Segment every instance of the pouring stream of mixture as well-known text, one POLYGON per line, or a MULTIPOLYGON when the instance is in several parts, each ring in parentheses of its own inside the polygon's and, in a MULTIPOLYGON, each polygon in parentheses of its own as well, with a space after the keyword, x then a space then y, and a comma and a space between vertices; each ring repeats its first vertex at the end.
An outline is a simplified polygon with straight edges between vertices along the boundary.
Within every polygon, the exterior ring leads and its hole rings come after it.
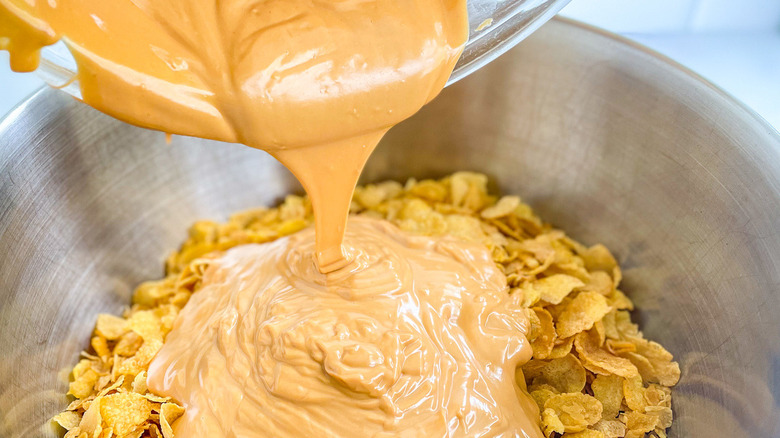
POLYGON ((270 152, 291 170, 302 183, 313 202, 316 223, 318 260, 321 271, 334 270, 346 264, 340 247, 352 192, 365 161, 388 129, 416 112, 442 90, 468 37, 465 0, 272 0, 258 1, 179 0, 161 1, 134 0, 0 0, 0 49, 10 50, 12 69, 29 72, 38 66, 40 48, 63 38, 78 64, 78 80, 85 103, 131 124, 173 133, 246 144, 270 152))
POLYGON ((295 174, 311 198, 316 228, 264 245, 232 249, 211 263, 202 288, 188 303, 149 370, 149 388, 182 402, 187 413, 173 426, 177 437, 298 436, 342 436, 540 437, 536 407, 514 381, 514 368, 530 359, 527 318, 506 293, 506 280, 494 264, 487 249, 440 238, 406 236, 386 223, 363 220, 352 221, 343 245, 351 196, 365 162, 387 130, 416 112, 442 90, 468 38, 466 0, 0 0, 0 49, 9 50, 13 70, 30 72, 38 66, 41 48, 63 38, 75 57, 83 101, 103 112, 135 125, 172 133, 245 144, 271 153, 295 174))

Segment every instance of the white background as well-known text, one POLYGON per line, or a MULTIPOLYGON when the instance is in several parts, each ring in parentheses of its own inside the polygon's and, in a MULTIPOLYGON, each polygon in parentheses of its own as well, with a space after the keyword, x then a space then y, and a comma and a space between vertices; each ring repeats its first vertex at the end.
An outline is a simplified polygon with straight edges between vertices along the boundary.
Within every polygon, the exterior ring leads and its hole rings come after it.
MULTIPOLYGON (((561 14, 625 35, 674 59, 699 73, 747 104, 780 130, 780 0, 573 0, 561 14)), ((0 117, 40 86, 42 82, 34 74, 16 74, 9 71, 7 52, 0 52, 0 117)))
POLYGON ((744 102, 780 130, 780 0, 572 0, 562 14, 624 35, 656 50, 689 67, 744 102))

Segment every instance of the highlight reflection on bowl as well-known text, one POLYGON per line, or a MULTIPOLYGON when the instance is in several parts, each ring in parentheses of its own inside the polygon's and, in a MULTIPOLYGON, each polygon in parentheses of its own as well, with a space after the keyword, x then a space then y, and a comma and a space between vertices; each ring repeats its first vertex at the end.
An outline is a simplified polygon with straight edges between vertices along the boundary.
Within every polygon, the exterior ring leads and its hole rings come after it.
MULTIPOLYGON (((505 193, 518 193, 546 219, 585 243, 602 242, 615 252, 625 269, 624 289, 639 306, 637 317, 646 336, 666 346, 681 361, 682 378, 674 393, 675 422, 670 437, 774 436, 780 433, 777 399, 780 394, 779 342, 780 272, 780 137, 771 127, 723 93, 666 60, 613 37, 563 21, 554 21, 473 77, 451 87, 423 111, 390 132, 367 166, 364 181, 445 175, 456 170, 471 169, 488 173, 505 193)), ((179 137, 167 148, 160 133, 134 128, 102 115, 51 89, 37 94, 0 124, 0 343, 0 437, 50 436, 48 421, 64 404, 65 385, 57 373, 75 363, 77 352, 85 346, 97 312, 118 312, 128 303, 130 290, 142 279, 159 277, 166 252, 182 240, 185 228, 196 218, 220 218, 233 211, 271 203, 288 192, 300 190, 290 175, 269 156, 239 145, 216 146, 206 141, 179 137), (264 190, 244 190, 247 184, 264 190)))

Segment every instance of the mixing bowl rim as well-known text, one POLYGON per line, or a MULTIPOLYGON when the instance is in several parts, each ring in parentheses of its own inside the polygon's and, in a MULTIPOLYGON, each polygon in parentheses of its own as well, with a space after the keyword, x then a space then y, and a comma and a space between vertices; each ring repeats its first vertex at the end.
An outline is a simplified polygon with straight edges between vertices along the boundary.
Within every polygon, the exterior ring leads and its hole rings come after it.
MULTIPOLYGON (((762 128, 766 130, 777 142, 776 152, 780 155, 780 128, 776 128, 753 109, 742 101, 698 73, 665 55, 629 38, 590 24, 570 18, 557 15, 550 20, 545 20, 533 28, 533 31, 550 21, 554 21, 560 24, 585 31, 623 45, 661 62, 666 68, 680 72, 689 79, 707 87, 714 97, 718 97, 734 105, 741 110, 762 128)), ((46 98, 41 96, 45 94, 57 92, 57 89, 47 85, 43 85, 25 99, 12 108, 4 117, 0 118, 0 137, 20 115, 26 106, 35 100, 46 98)), ((516 44, 506 44, 495 51, 495 55, 480 64, 479 69, 507 52, 516 44)), ((453 80, 449 85, 461 81, 465 76, 453 80)), ((506 41, 519 39, 517 35, 506 41)), ((6 155, 0 151, 0 157, 6 155)), ((779 180, 780 175, 776 175, 779 180)))
POLYGON ((776 128, 767 120, 748 105, 738 98, 721 87, 695 71, 668 56, 638 42, 622 35, 612 32, 600 27, 570 18, 558 15, 552 20, 588 31, 603 37, 607 38, 636 50, 660 61, 668 67, 675 69, 682 73, 690 79, 706 86, 719 97, 731 102, 735 104, 749 115, 764 128, 766 128, 778 141, 780 147, 780 127, 776 128))
MULTIPOLYGON (((518 29, 513 27, 511 23, 502 22, 497 25, 500 26, 506 25, 510 30, 508 37, 487 51, 485 55, 479 57, 460 68, 457 67, 445 86, 449 86, 454 84, 476 72, 483 67, 503 55, 548 22, 557 18, 557 14, 572 0, 553 0, 554 3, 527 26, 518 29)), ((512 16, 506 21, 517 21, 516 16, 512 16)))

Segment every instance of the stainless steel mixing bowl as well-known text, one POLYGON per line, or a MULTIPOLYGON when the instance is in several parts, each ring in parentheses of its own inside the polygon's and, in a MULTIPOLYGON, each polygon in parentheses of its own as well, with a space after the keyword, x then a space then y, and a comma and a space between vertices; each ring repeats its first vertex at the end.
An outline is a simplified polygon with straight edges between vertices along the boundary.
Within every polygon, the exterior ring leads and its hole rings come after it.
MULTIPOLYGON (((647 336, 667 346, 681 362, 684 376, 674 393, 674 437, 780 437, 778 401, 780 387, 780 137, 767 123, 714 87, 675 64, 626 41, 566 21, 553 21, 513 50, 469 78, 451 87, 419 114, 391 131, 365 170, 365 180, 434 176, 465 168, 487 172, 502 191, 520 194, 545 218, 585 242, 603 242, 614 250, 625 268, 624 288, 640 307, 636 314, 647 336)), ((183 240, 187 226, 197 218, 225 218, 229 212, 274 202, 299 187, 287 172, 266 154, 249 148, 178 137, 167 147, 161 133, 138 129, 104 116, 57 91, 43 90, 0 123, 0 434, 4 437, 48 436, 47 419, 65 405, 63 373, 87 344, 97 312, 119 312, 128 304, 132 287, 142 280, 160 276, 165 255, 183 240)))

